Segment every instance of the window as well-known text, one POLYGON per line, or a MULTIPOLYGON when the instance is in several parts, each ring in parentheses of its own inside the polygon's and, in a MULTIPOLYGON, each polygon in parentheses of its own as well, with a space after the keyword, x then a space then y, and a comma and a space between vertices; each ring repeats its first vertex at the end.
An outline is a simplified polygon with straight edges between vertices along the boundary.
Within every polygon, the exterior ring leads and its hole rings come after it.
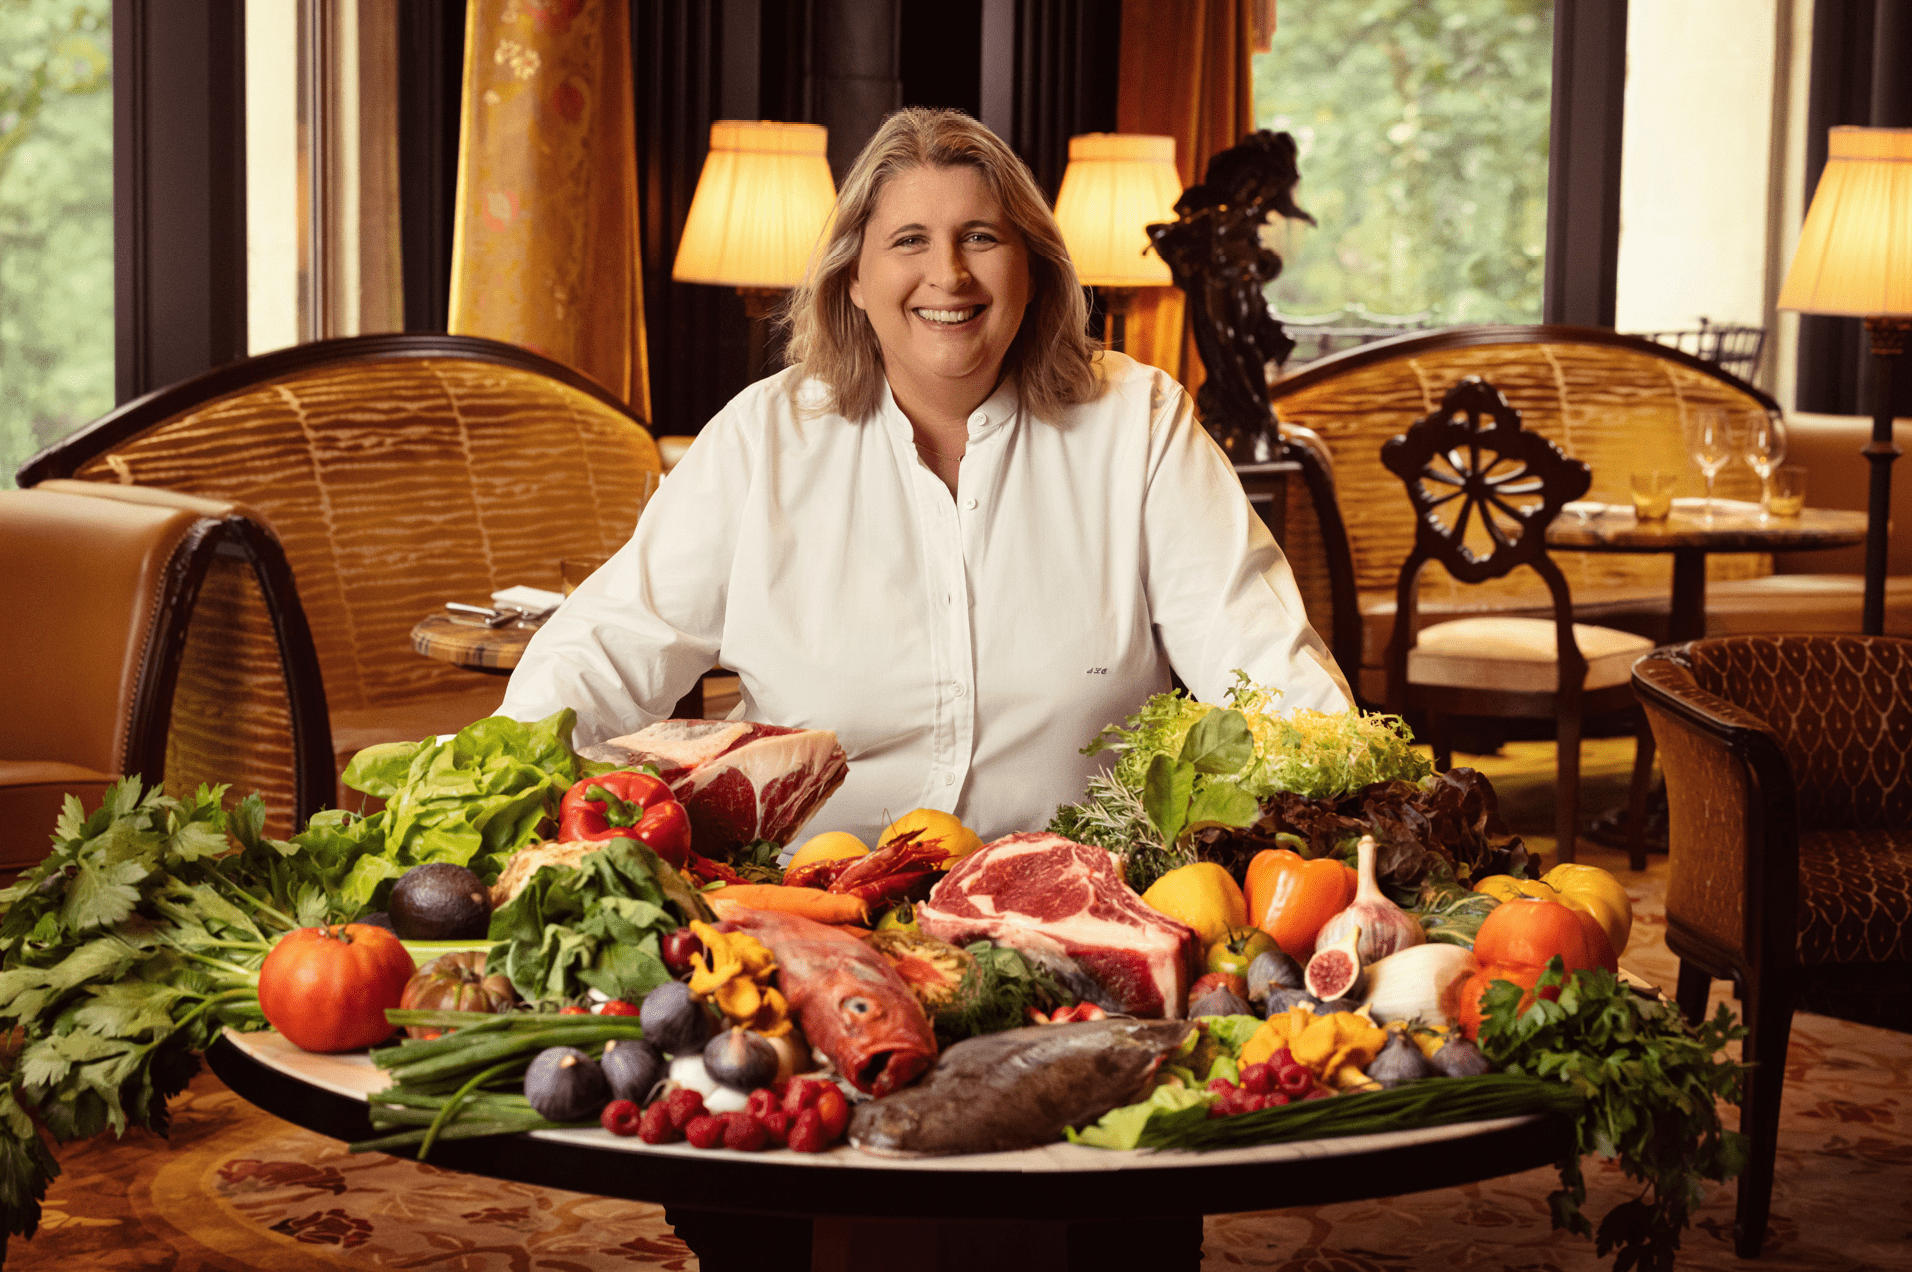
POLYGON ((1418 315, 1426 325, 1539 321, 1542 315, 1554 17, 1550 0, 1310 0, 1308 4, 1282 5, 1270 52, 1254 57, 1254 102, 1258 126, 1295 135, 1302 177, 1296 199, 1318 222, 1277 227, 1285 269, 1269 293, 1283 317, 1336 314, 1418 315))
POLYGON ((110 0, 0 0, 0 488, 13 488, 15 470, 32 454, 113 407, 115 387, 114 265, 110 0))

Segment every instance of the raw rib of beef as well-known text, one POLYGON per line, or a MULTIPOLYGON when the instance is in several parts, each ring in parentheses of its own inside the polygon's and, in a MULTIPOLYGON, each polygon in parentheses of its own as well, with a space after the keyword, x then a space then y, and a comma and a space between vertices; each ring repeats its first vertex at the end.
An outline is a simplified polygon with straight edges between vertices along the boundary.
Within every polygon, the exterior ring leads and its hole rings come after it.
POLYGON ((915 911, 922 932, 959 946, 982 938, 1016 949, 1062 975, 1080 993, 1108 1010, 1148 1017, 1182 1017, 1198 938, 1192 929, 1152 909, 1124 883, 1109 852, 1046 833, 1022 833, 995 840, 957 863, 915 911))
POLYGON ((848 772, 847 756, 832 730, 796 730, 749 721, 678 720, 661 721, 640 731, 580 750, 583 757, 632 767, 653 765, 689 814, 695 851, 720 860, 731 855, 734 849, 763 838, 785 846, 840 785, 848 772))

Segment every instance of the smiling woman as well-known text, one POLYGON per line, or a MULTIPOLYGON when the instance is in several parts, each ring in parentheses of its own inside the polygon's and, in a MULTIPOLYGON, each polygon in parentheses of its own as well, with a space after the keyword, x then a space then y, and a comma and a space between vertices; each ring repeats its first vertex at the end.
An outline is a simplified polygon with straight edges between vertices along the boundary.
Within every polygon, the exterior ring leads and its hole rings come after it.
POLYGON ((646 508, 631 543, 578 588, 527 647, 501 709, 522 720, 574 707, 580 747, 653 723, 717 657, 740 678, 739 717, 794 728, 834 730, 851 761, 847 778, 808 831, 846 831, 868 842, 898 809, 939 809, 988 838, 1044 827, 1058 805, 1079 799, 1095 763, 1078 748, 1179 676, 1203 700, 1218 701, 1238 668, 1286 694, 1283 707, 1346 708, 1346 685, 1306 619, 1287 564, 1173 379, 1089 341, 1085 300, 1047 204, 1024 164, 990 131, 959 112, 907 109, 888 118, 845 178, 832 224, 791 304, 790 367, 743 392, 704 429, 646 508))

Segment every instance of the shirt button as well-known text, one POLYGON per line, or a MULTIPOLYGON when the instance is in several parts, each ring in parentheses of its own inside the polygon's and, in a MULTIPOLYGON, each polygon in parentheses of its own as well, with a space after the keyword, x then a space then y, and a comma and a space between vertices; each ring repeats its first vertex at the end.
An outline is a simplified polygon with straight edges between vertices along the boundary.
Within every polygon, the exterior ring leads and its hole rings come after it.
POLYGON ((947 786, 953 786, 956 780, 954 774, 945 774, 944 783, 947 786))
POLYGON ((975 510, 978 506, 978 500, 972 496, 964 500, 964 509, 971 510, 975 510))
POLYGON ((988 419, 985 413, 978 412, 970 418, 970 424, 977 426, 983 426, 988 423, 988 419))
POLYGON ((966 687, 959 683, 952 686, 951 692, 955 697, 960 698, 966 695, 966 687))

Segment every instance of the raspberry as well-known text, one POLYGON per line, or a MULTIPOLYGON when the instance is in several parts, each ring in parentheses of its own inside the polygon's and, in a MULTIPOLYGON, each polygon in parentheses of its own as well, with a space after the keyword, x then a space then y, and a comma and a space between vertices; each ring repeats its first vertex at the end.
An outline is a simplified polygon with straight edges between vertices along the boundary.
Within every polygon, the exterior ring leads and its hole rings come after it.
POLYGON ((725 1124, 722 1118, 704 1114, 690 1120, 684 1130, 686 1138, 694 1148, 705 1149, 716 1147, 723 1141, 725 1133, 725 1124))
POLYGON ((1249 1064, 1241 1072, 1241 1087, 1256 1094, 1267 1094, 1274 1089, 1274 1073, 1270 1066, 1264 1063, 1249 1064))
POLYGON ((797 1152, 822 1152, 829 1146, 824 1136, 821 1118, 815 1108, 806 1108, 799 1112, 791 1122, 788 1133, 788 1147, 797 1152))
POLYGON ((827 1142, 832 1144, 843 1135, 849 1116, 848 1103, 841 1090, 833 1084, 826 1084, 823 1090, 818 1094, 815 1106, 820 1118, 827 1142))
POLYGON ((722 1141, 724 1147, 741 1151, 758 1151, 764 1148, 768 1138, 765 1128, 744 1112, 731 1112, 722 1116, 724 1123, 722 1141))
POLYGON ((1206 1085, 1206 1090, 1211 1093, 1220 1094, 1225 1094, 1229 1091, 1236 1089, 1236 1085, 1221 1077, 1217 1077, 1210 1080, 1206 1085))
POLYGON ((637 1105, 630 1100, 613 1100, 601 1111, 600 1122, 604 1129, 617 1135, 626 1137, 638 1134, 642 1115, 637 1105))
POLYGON ((1285 1046, 1278 1049, 1270 1058, 1268 1062, 1272 1068, 1278 1072, 1291 1067, 1296 1063, 1289 1048, 1285 1046))
POLYGON ((605 1016, 615 1016, 634 1017, 640 1015, 640 1008, 628 1002, 614 999, 606 1002, 598 1010, 598 1014, 605 1016))
POLYGON ((1230 1115, 1226 1102, 1226 1096, 1210 1104, 1206 1116, 1210 1120, 1224 1118, 1230 1115))
POLYGON ((1266 1107, 1269 1098, 1266 1094, 1251 1092, 1245 1090, 1238 1101, 1239 1111, 1246 1113, 1257 1112, 1266 1107))
POLYGON ((1276 1087, 1281 1093, 1294 1097, 1305 1096, 1314 1085, 1313 1074, 1303 1066, 1292 1064, 1278 1070, 1276 1077, 1276 1087))
POLYGON ((668 1093, 663 1100, 672 1126, 680 1131, 684 1131, 690 1121, 706 1112, 702 1095, 693 1089, 679 1088, 668 1093))
POLYGON ((638 1126, 638 1136, 645 1144, 656 1145, 671 1143, 680 1138, 680 1130, 672 1122, 666 1105, 662 1100, 647 1106, 640 1118, 638 1126))
POLYGON ((825 1080, 813 1078, 793 1078, 784 1097, 784 1111, 794 1119, 798 1113, 807 1108, 814 1107, 822 1090, 832 1085, 825 1080))
POLYGON ((1290 1103, 1290 1096, 1277 1092, 1265 1096, 1265 1107, 1273 1107, 1284 1106, 1290 1103))
POLYGON ((782 1111, 782 1097, 771 1088, 765 1087, 751 1091, 747 1099, 746 1111, 752 1118, 760 1121, 773 1110, 782 1111))
POLYGON ((769 1140, 779 1145, 783 1145, 787 1142, 791 1119, 779 1106, 756 1119, 763 1128, 769 1140))
POLYGON ((1330 1098, 1334 1095, 1333 1091, 1325 1087, 1316 1087, 1302 1097, 1305 1100, 1313 1100, 1317 1099, 1330 1098))

